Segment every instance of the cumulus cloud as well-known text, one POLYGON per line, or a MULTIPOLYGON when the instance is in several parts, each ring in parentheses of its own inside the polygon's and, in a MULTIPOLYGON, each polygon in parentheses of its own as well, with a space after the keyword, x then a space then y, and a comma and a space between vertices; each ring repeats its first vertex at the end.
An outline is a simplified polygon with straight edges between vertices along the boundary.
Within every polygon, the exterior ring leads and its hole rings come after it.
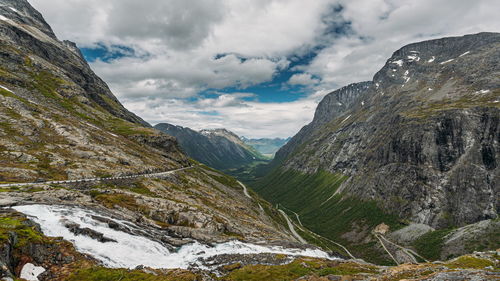
POLYGON ((394 51, 403 46, 410 43, 449 36, 458 36, 466 34, 488 31, 498 32, 500 28, 500 23, 497 19, 497 12, 500 8, 500 2, 493 0, 480 0, 474 1, 460 0, 456 1, 448 0, 359 0, 353 1, 339 0, 339 4, 343 7, 341 14, 343 21, 350 22, 352 32, 346 36, 337 37, 330 41, 330 45, 320 51, 317 57, 308 65, 299 69, 321 77, 325 87, 337 88, 350 83, 371 80, 375 72, 379 70, 394 51))
POLYGON ((311 121, 317 103, 326 92, 320 92, 305 98, 285 103, 260 103, 256 101, 244 99, 253 96, 246 93, 226 94, 211 98, 201 98, 193 103, 180 99, 137 99, 124 101, 125 106, 148 120, 153 124, 165 122, 192 128, 196 130, 208 128, 228 128, 241 136, 252 137, 287 137, 294 134, 305 124, 311 121))
POLYGON ((295 74, 291 76, 288 82, 291 85, 300 85, 307 86, 314 85, 318 84, 320 80, 316 78, 314 78, 311 74, 307 73, 298 73, 300 74, 295 74))
POLYGON ((325 0, 306 1, 300 0, 104 0, 29 0, 42 13, 60 38, 72 40, 82 47, 107 46, 111 50, 117 46, 125 46, 134 52, 111 60, 93 62, 91 66, 110 86, 116 95, 133 111, 152 123, 165 121, 196 128, 225 127, 250 137, 291 136, 312 118, 316 103, 326 92, 353 82, 370 80, 395 50, 406 44, 427 39, 471 33, 500 30, 497 12, 500 8, 500 2, 496 0, 325 0), (305 98, 281 103, 260 103, 258 98, 241 95, 242 90, 263 83, 284 83, 283 88, 301 86, 310 95, 305 98), (208 90, 224 90, 225 94, 212 98, 204 98, 197 95, 208 90), (275 78, 288 71, 294 73, 288 81, 276 82, 275 78), (314 55, 313 59, 297 65, 297 58, 314 55))
POLYGON ((131 57, 123 58, 110 62, 96 61, 91 65, 97 73, 104 77, 114 91, 121 97, 127 98, 138 97, 172 97, 182 98, 193 96, 205 89, 222 89, 226 87, 232 87, 243 88, 272 80, 274 74, 282 67, 283 60, 275 61, 263 58, 254 58, 242 60, 234 55, 228 55, 218 58, 200 55, 196 59, 191 57, 191 53, 187 54, 175 51, 175 55, 159 55, 145 59, 131 57))

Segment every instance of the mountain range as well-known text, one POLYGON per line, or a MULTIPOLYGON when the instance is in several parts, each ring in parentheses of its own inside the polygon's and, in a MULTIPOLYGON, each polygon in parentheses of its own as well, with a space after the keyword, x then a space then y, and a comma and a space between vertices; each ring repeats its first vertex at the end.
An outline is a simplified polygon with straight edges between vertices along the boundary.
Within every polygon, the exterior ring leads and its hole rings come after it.
POLYGON ((198 161, 216 169, 224 170, 241 167, 252 163, 259 160, 266 160, 268 159, 252 147, 248 145, 235 134, 225 129, 217 129, 196 131, 189 128, 163 123, 154 126, 155 129, 175 137, 186 154, 198 161))
MULTIPOLYGON (((105 233, 119 229, 118 238, 129 234, 168 252, 192 243, 223 243, 236 239, 255 243, 260 241, 291 246, 295 240, 285 227, 275 221, 280 214, 268 203, 256 196, 250 198, 245 195, 243 187, 234 179, 220 172, 196 163, 183 153, 175 138, 155 130, 146 122, 123 107, 106 85, 91 69, 74 43, 59 40, 40 14, 25 0, 0 0, 0 186, 0 278, 11 280, 42 270, 41 280, 83 280, 79 277, 71 277, 77 270, 103 270, 103 259, 119 249, 118 243, 113 251, 91 255, 88 246, 95 243, 97 251, 105 251, 107 243, 121 242, 105 233), (72 244, 61 239, 44 236, 52 229, 59 229, 55 226, 63 227, 58 235, 76 243, 72 244), (9 207, 33 206, 37 211, 28 216, 9 207), (86 237, 86 246, 78 246, 79 237, 86 237), (57 220, 57 210, 63 210, 64 215, 57 220), (48 221, 39 218, 51 220, 54 224, 47 228, 48 221), (56 212, 41 217, 42 212, 56 212), (98 221, 86 224, 97 217, 98 221)), ((147 248, 135 248, 139 256, 147 248)))
MULTIPOLYGON (((168 124, 151 125, 125 108, 86 62, 76 44, 58 39, 41 14, 25 0, 0 0, 0 279, 40 281, 141 280, 398 280, 412 278, 422 280, 486 280, 498 277, 498 258, 499 232, 498 167, 500 103, 500 33, 486 33, 414 43, 397 50, 371 81, 349 85, 326 96, 317 108, 314 119, 278 151, 266 175, 253 184, 253 190, 217 169, 236 169, 266 158, 248 143, 269 146, 266 141, 241 139, 235 134, 223 129, 197 131, 168 124)), ((283 141, 275 140, 273 150, 283 141)))
POLYGON ((350 246, 356 254, 375 261, 385 252, 371 232, 380 224, 388 226, 396 242, 415 247, 429 258, 445 258, 473 250, 498 247, 500 226, 498 219, 500 186, 498 182, 500 141, 500 33, 481 33, 459 37, 453 37, 410 44, 396 51, 370 81, 352 84, 330 93, 320 102, 312 122, 306 126, 276 153, 271 172, 255 186, 257 192, 270 201, 286 208, 292 217, 296 212, 302 224, 323 236, 350 246))

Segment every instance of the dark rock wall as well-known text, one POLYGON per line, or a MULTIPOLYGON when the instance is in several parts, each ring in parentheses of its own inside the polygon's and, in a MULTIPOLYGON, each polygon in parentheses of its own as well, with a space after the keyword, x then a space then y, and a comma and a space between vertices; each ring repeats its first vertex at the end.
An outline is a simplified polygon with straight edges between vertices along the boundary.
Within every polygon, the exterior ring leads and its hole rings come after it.
POLYGON ((273 165, 280 168, 312 173, 322 170, 349 175, 350 179, 343 184, 341 191, 366 199, 375 199, 388 211, 415 222, 428 224, 434 227, 459 226, 498 216, 499 205, 498 160, 500 149, 500 33, 481 33, 466 36, 427 41, 408 45, 395 52, 385 65, 374 77, 374 81, 350 85, 327 95, 317 108, 314 120, 306 126, 286 145, 279 151, 273 165))

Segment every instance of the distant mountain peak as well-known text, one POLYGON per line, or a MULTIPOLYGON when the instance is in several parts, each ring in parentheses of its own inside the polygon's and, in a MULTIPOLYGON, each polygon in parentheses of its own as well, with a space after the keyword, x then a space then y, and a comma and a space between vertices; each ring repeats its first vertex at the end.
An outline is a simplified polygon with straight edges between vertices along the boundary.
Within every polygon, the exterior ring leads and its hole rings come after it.
POLYGON ((240 145, 244 145, 244 144, 241 138, 236 134, 235 133, 224 128, 218 128, 214 129, 205 129, 198 131, 202 134, 206 136, 218 136, 227 138, 236 143, 239 143, 240 145))
POLYGON ((179 143, 186 153, 194 159, 212 167, 219 169, 226 169, 238 167, 249 164, 257 160, 266 158, 258 152, 252 147, 244 143, 242 139, 234 133, 224 128, 210 129, 205 129, 198 131, 193 130, 189 128, 174 125, 166 123, 156 124, 155 128, 165 133, 176 137, 179 143))

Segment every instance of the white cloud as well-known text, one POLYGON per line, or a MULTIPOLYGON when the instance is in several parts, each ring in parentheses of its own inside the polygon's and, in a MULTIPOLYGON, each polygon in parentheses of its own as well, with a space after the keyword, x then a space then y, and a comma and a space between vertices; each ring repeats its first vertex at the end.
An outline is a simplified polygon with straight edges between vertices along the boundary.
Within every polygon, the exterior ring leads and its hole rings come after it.
POLYGON ((279 137, 287 137, 294 134, 305 124, 311 121, 318 102, 327 92, 323 91, 302 99, 293 102, 281 103, 261 103, 254 101, 247 101, 243 98, 253 97, 246 93, 224 94, 214 98, 206 98, 193 102, 177 99, 136 99, 123 101, 126 107, 155 124, 164 122, 189 127, 196 130, 208 128, 228 128, 241 136, 254 137, 258 138, 274 136, 279 137))
POLYGON ((40 9, 59 37, 75 41, 81 46, 93 46, 97 43, 103 43, 108 46, 115 44, 129 46, 135 49, 140 56, 120 58, 109 62, 98 61, 90 65, 107 83, 119 98, 145 97, 190 97, 207 88, 221 89, 227 87, 243 88, 272 80, 277 71, 285 70, 290 64, 285 57, 294 51, 312 45, 324 26, 321 17, 334 0, 319 0, 309 3, 299 0, 209 0, 205 1, 187 0, 145 0, 141 1, 127 0, 109 0, 105 1, 89 0, 31 0, 35 7, 40 9))
POLYGON ((212 99, 203 99, 192 102, 181 98, 192 97, 207 89, 243 88, 273 80, 277 73, 288 68, 292 56, 306 54, 321 47, 316 57, 307 65, 297 66, 292 70, 302 72, 291 76, 288 85, 307 85, 309 90, 332 89, 354 82, 370 80, 395 50, 406 44, 427 39, 487 31, 500 31, 498 13, 500 2, 496 0, 318 0, 313 1, 293 0, 100 0, 29 0, 42 13, 60 38, 75 41, 81 46, 93 46, 100 42, 108 46, 123 45, 134 49, 136 57, 124 57, 108 62, 98 61, 90 65, 110 86, 116 95, 131 109, 152 123, 163 121, 197 128, 212 127, 226 127, 251 137, 291 136, 312 117, 316 100, 326 92, 319 91, 304 99, 286 103, 262 103, 250 101, 239 93, 221 95, 212 99), (343 6, 340 12, 332 13, 332 8, 343 6), (348 33, 339 34, 348 24, 348 33))
POLYGON ((196 59, 190 57, 191 53, 173 52, 171 56, 165 55, 144 58, 123 58, 109 63, 98 61, 92 64, 95 71, 99 74, 109 83, 111 88, 121 98, 146 97, 166 97, 175 98, 190 97, 207 88, 220 89, 231 86, 242 88, 272 80, 274 74, 286 63, 281 60, 275 61, 263 58, 253 58, 242 61, 234 55, 229 55, 216 59, 212 57, 199 55, 196 59))
POLYGON ((310 65, 299 69, 303 70, 322 78, 324 86, 335 88, 351 83, 360 81, 371 80, 376 71, 380 69, 393 52, 407 44, 421 41, 449 36, 456 36, 487 31, 494 32, 500 31, 500 22, 497 15, 500 8, 500 2, 495 0, 479 0, 475 1, 461 0, 358 0, 354 1, 346 0, 339 0, 343 7, 342 16, 345 21, 351 22, 353 34, 332 40, 327 48, 323 49, 310 65))
POLYGON ((315 78, 310 74, 306 73, 298 73, 300 74, 295 74, 291 76, 288 82, 291 85, 300 85, 309 86, 318 84, 320 81, 319 79, 315 78))

